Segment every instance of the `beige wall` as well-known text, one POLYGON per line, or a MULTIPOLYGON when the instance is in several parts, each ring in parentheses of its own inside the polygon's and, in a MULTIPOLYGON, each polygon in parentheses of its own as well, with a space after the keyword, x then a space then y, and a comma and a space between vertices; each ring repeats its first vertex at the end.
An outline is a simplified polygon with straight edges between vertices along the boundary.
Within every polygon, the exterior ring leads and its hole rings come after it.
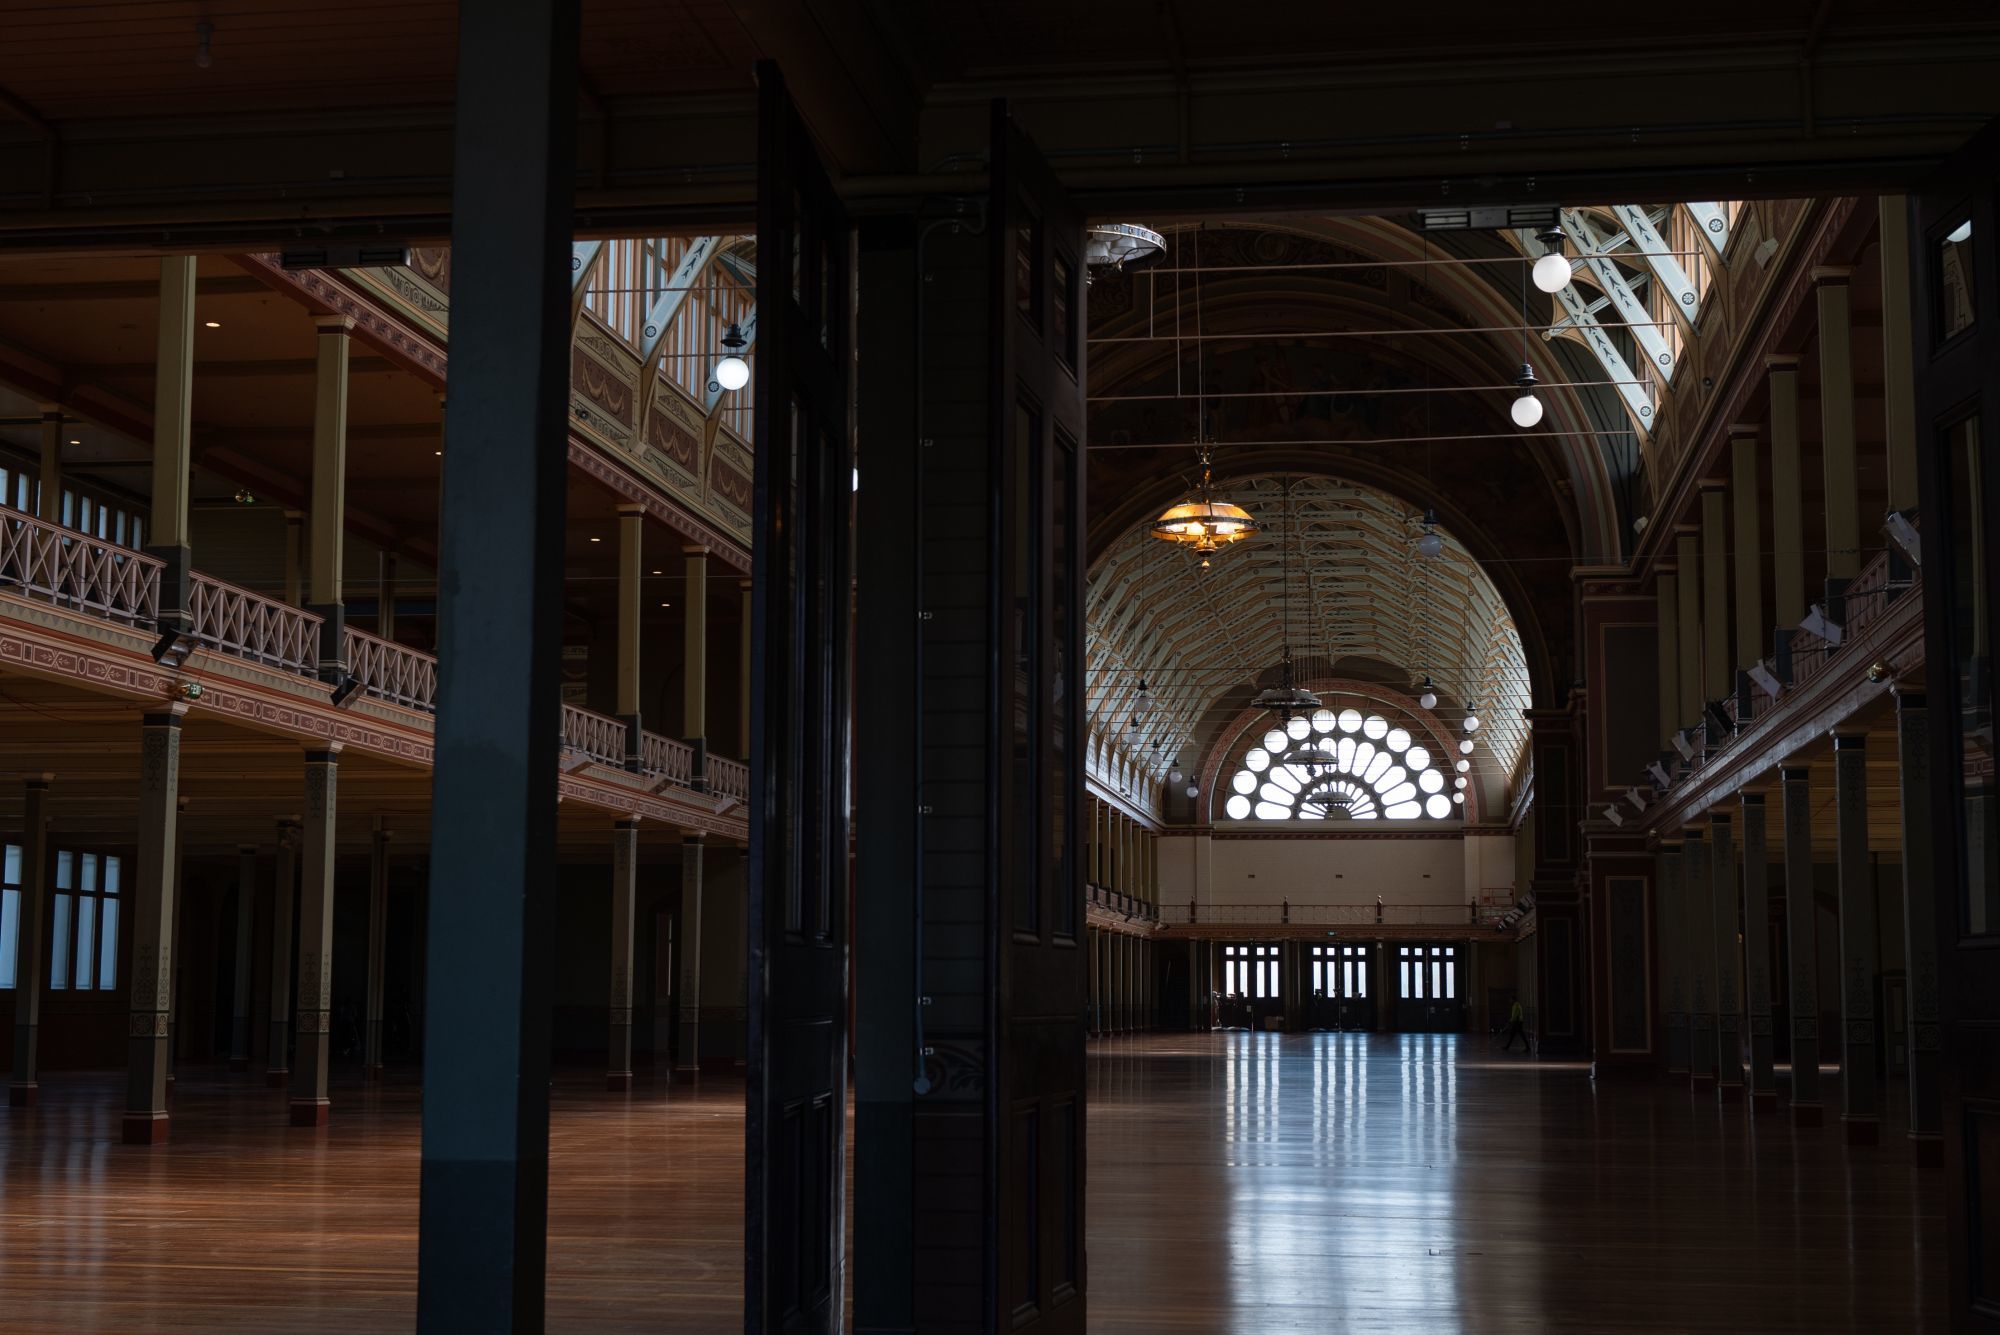
POLYGON ((1162 904, 1181 909, 1192 899, 1202 905, 1349 903, 1372 903, 1378 894, 1389 904, 1451 904, 1468 902, 1480 892, 1513 885, 1514 837, 1509 835, 1406 839, 1216 838, 1202 834, 1161 840, 1162 904))

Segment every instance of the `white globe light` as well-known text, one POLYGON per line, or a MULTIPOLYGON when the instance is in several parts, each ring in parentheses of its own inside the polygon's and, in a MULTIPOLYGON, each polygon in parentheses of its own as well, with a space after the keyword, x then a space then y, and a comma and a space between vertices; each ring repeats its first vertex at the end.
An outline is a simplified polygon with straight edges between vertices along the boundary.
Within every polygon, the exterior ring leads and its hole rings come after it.
POLYGON ((1425 690, 1419 697, 1419 703, 1422 708, 1431 709, 1436 706, 1438 697, 1433 691, 1425 690))
POLYGON ((749 377, 749 368, 746 361, 739 356, 731 355, 723 358, 716 364, 714 373, 717 384, 724 390, 733 391, 741 389, 747 384, 749 377))
POLYGON ((1185 789, 1186 796, 1192 799, 1198 796, 1199 789, 1197 784, 1189 783, 1185 789))
POLYGON ((1170 783, 1178 783, 1183 779, 1182 771, 1176 767, 1169 770, 1168 778, 1170 783))
POLYGON ((1462 758, 1455 763, 1455 768, 1458 773, 1463 774, 1469 772, 1470 766, 1469 760, 1462 758))
POLYGON ((1461 776, 1454 781, 1454 785, 1458 790, 1462 791, 1468 787, 1468 780, 1461 776))
POLYGON ((1468 714, 1464 721, 1464 730, 1469 733, 1477 731, 1480 726, 1480 720, 1476 714, 1468 714))
POLYGON ((1434 558, 1441 554, 1443 547, 1443 539, 1437 533, 1427 531, 1418 540, 1416 545, 1419 552, 1425 557, 1434 558))
POLYGON ((1459 747, 1461 753, 1467 755, 1471 754, 1474 748, 1474 743, 1469 737, 1461 740, 1459 747))
POLYGON ((1543 415, 1543 406, 1538 397, 1531 393, 1524 393, 1513 401, 1510 410, 1511 418, 1516 425, 1523 428, 1530 428, 1539 423, 1543 415))
POLYGON ((1559 292, 1571 282, 1572 273, 1568 258, 1559 252, 1551 251, 1538 258, 1532 269, 1532 279, 1536 287, 1543 293, 1554 294, 1559 292))
POLYGON ((1462 805, 1464 801, 1464 794, 1461 792, 1455 792, 1452 799, 1455 804, 1462 805))

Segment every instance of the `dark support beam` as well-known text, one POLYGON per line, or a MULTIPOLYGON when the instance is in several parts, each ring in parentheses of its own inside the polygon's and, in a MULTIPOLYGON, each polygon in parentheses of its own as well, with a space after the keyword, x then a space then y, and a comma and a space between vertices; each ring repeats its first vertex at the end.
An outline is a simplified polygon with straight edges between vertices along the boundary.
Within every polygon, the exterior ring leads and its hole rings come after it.
POLYGON ((452 236, 455 296, 438 571, 440 660, 428 939, 418 1298, 420 1331, 541 1331, 546 1266, 550 972, 555 874, 557 753, 569 358, 569 275, 579 14, 575 0, 489 0, 460 10, 452 236))

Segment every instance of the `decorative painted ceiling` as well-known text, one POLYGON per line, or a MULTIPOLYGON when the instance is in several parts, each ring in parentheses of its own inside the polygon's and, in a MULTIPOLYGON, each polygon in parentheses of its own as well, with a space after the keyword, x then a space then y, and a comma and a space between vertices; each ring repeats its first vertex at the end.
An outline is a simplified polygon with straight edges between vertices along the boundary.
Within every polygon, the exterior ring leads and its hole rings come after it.
POLYGON ((1260 535, 1217 552, 1206 569, 1193 551, 1162 542, 1138 526, 1113 539, 1093 567, 1086 596, 1088 717, 1093 734, 1161 770, 1177 755, 1189 764, 1261 687, 1276 682, 1285 647, 1291 647, 1296 680, 1376 680, 1413 695, 1427 675, 1440 696, 1436 714, 1456 735, 1469 705, 1482 719, 1475 762, 1505 784, 1525 746, 1530 684, 1521 636, 1494 582, 1459 541, 1446 532, 1438 556, 1424 556, 1417 545, 1426 528, 1413 506, 1378 490, 1328 477, 1267 474, 1233 481, 1223 490, 1264 525, 1260 535), (1142 679, 1152 702, 1149 710, 1135 708, 1142 679))

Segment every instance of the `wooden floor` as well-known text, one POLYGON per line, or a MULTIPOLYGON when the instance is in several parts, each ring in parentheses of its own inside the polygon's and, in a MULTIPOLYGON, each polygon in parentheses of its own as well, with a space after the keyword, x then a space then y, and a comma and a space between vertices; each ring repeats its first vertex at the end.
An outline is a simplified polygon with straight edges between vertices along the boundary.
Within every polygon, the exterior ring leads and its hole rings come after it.
MULTIPOLYGON (((1895 1133, 1877 1150, 1847 1151, 1836 1126, 1800 1132, 1654 1084, 1592 1084, 1580 1068, 1530 1063, 1473 1037, 1227 1034, 1111 1040, 1091 1045, 1089 1276, 1092 1332, 1520 1331, 1914 1331, 1941 1327, 1942 1231, 1932 1176, 1918 1172, 1895 1133)), ((414 1087, 337 1087, 334 1123, 321 1133, 286 1128, 283 1099, 252 1077, 189 1073, 180 1081, 171 1143, 155 1152, 118 1145, 118 1085, 103 1077, 54 1077, 36 1113, 0 1112, 0 1331, 379 1331, 413 1326, 418 1117, 414 1087)), ((609 1095, 581 1076, 558 1083, 553 1120, 549 1324, 551 1331, 740 1331, 741 1081, 609 1095)))

